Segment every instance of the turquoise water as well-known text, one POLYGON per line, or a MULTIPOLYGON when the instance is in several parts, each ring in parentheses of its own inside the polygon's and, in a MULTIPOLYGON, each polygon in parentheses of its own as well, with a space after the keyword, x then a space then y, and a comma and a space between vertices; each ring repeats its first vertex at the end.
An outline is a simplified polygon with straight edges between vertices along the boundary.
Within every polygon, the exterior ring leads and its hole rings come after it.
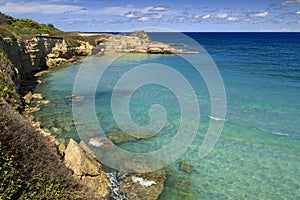
MULTIPOLYGON (((98 85, 95 95, 95 108, 99 122, 106 135, 112 130, 118 129, 111 112, 111 97, 114 85, 124 73, 136 66, 149 63, 159 63, 167 65, 178 71, 188 79, 198 97, 201 114, 198 131, 194 140, 187 151, 178 160, 167 167, 168 175, 164 191, 159 199, 300 199, 300 41, 300 33, 186 33, 200 43, 212 57, 220 70, 225 85, 227 100, 227 114, 223 131, 214 149, 203 159, 199 159, 198 153, 209 124, 211 104, 208 91, 202 78, 179 56, 170 56, 131 54, 125 55, 113 63, 104 74, 98 85), (193 171, 189 173, 178 169, 181 161, 193 167, 193 171)), ((43 84, 37 87, 35 93, 42 93, 46 100, 50 100, 49 104, 41 105, 41 111, 34 114, 44 127, 57 137, 57 141, 63 142, 65 138, 71 138, 80 139, 76 132, 73 122, 71 99, 67 97, 73 93, 73 85, 79 68, 86 63, 90 63, 91 68, 97 75, 97 70, 102 67, 104 57, 91 57, 79 63, 55 70, 42 78, 43 84)), ((119 144, 121 148, 135 152, 147 152, 156 150, 169 143, 175 135, 180 124, 180 112, 179 103, 174 94, 167 88, 154 84, 148 84, 138 89, 133 95, 129 103, 130 113, 134 121, 141 126, 146 125, 150 122, 148 112, 152 104, 162 104, 168 114, 165 125, 159 133, 153 137, 119 144)), ((149 35, 153 39, 165 42, 187 43, 183 39, 164 33, 149 35)), ((83 100, 77 101, 78 105, 83 104, 94 96, 87 91, 83 100)), ((87 133, 97 132, 97 128, 92 125, 85 127, 87 133)), ((130 93, 125 89, 118 93, 118 98, 122 99, 130 93)), ((139 74, 137 78, 143 78, 146 74, 139 74)), ((185 48, 193 50, 193 44, 185 48)), ((87 82, 92 77, 86 77, 87 82)))

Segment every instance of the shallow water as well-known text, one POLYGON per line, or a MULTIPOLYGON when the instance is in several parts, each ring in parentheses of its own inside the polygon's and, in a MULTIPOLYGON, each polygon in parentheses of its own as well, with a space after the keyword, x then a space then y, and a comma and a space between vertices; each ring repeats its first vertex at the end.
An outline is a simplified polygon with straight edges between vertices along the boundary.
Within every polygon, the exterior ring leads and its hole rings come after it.
MULTIPOLYGON (((177 70, 189 80, 197 95, 201 113, 198 131, 194 140, 182 157, 167 167, 168 175, 164 191, 159 199, 295 199, 300 198, 300 68, 300 33, 189 33, 188 35, 200 43, 210 54, 216 63, 222 75, 225 86, 227 98, 227 114, 223 131, 221 136, 213 150, 203 159, 199 159, 198 152, 208 127, 211 116, 210 112, 211 108, 209 94, 204 82, 187 63, 178 56, 143 55, 133 54, 125 55, 112 64, 104 74, 98 85, 95 95, 95 109, 101 127, 106 134, 117 127, 111 112, 111 97, 114 85, 124 73, 136 66, 149 63, 159 63, 167 65, 177 70), (193 172, 189 173, 179 170, 179 164, 182 160, 193 167, 193 172)), ((37 87, 34 93, 42 93, 50 103, 41 106, 41 111, 35 113, 36 118, 57 137, 57 141, 63 142, 64 138, 71 138, 80 139, 73 124, 72 105, 69 97, 73 92, 73 85, 79 68, 87 62, 96 73, 103 62, 104 57, 91 57, 80 63, 70 65, 64 68, 57 69, 42 78, 43 84, 37 87)), ((147 152, 156 150, 169 143, 176 133, 180 124, 180 107, 175 95, 169 90, 156 84, 148 84, 136 90, 131 99, 129 105, 131 117, 138 125, 143 126, 150 123, 148 112, 152 104, 162 104, 168 114, 165 125, 158 134, 150 138, 127 142, 117 145, 121 148, 135 152, 147 152)), ((185 41, 166 33, 154 34, 150 37, 166 42, 186 43, 185 41)), ((124 88, 116 93, 118 99, 126 98, 132 92, 124 88)), ((82 100, 78 100, 78 105, 83 105, 94 97, 88 91, 82 100)), ((85 127, 87 133, 97 132, 97 128, 93 124, 85 127)), ((85 77, 86 85, 92 77, 85 77)), ((138 79, 144 77, 148 74, 139 74, 138 79)), ((193 50, 193 45, 186 47, 193 50)))

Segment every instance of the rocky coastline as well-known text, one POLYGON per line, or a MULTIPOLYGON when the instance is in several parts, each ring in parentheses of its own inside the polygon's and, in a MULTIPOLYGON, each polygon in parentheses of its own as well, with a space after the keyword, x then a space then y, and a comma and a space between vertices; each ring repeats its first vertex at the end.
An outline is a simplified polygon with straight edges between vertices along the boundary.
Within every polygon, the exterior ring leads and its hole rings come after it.
MULTIPOLYGON (((38 35, 30 39, 24 40, 6 37, 0 39, 0 50, 6 53, 13 66, 14 73, 12 78, 16 86, 16 90, 22 95, 22 107, 20 104, 21 112, 26 118, 30 120, 32 125, 38 133, 47 139, 53 152, 60 156, 60 160, 71 170, 74 178, 81 184, 88 187, 94 195, 105 199, 111 197, 118 199, 157 199, 162 191, 166 175, 162 172, 155 172, 143 174, 124 174, 115 172, 115 176, 111 176, 111 172, 104 171, 102 164, 98 162, 93 154, 83 142, 77 143, 71 139, 67 145, 62 144, 55 146, 55 138, 48 132, 40 128, 41 124, 35 120, 31 113, 38 111, 40 107, 29 107, 31 99, 37 99, 39 103, 46 103, 41 94, 31 94, 35 86, 41 83, 39 77, 48 72, 48 69, 60 66, 77 61, 81 58, 95 54, 116 53, 152 53, 159 54, 196 53, 174 48, 169 44, 149 40, 148 34, 143 31, 137 31, 128 36, 105 34, 97 34, 87 35, 80 33, 74 34, 81 39, 76 41, 76 45, 70 45, 68 41, 63 37, 58 36, 38 35), (153 184, 143 185, 145 182, 153 184), (113 182, 112 177, 115 177, 113 182)), ((83 195, 81 199, 85 199, 83 195)))

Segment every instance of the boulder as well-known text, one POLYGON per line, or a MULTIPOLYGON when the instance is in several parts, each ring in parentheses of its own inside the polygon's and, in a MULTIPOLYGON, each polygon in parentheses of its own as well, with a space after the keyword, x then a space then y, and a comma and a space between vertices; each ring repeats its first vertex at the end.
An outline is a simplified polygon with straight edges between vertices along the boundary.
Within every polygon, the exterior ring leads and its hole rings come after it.
POLYGON ((65 155, 64 161, 67 167, 71 169, 74 173, 74 176, 83 184, 91 188, 97 196, 104 198, 109 197, 109 192, 110 182, 105 174, 102 170, 102 166, 96 159, 93 154, 82 141, 79 146, 73 139, 70 139, 69 143, 64 151, 65 155))

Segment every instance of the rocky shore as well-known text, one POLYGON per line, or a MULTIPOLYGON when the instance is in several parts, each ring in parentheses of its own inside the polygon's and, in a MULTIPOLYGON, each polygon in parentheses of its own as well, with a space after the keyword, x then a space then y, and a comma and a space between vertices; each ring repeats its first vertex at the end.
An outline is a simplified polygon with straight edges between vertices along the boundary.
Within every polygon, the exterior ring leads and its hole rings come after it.
MULTIPOLYGON (((97 160, 93 154, 83 142, 77 143, 71 139, 68 144, 55 145, 55 138, 47 131, 40 128, 40 123, 35 120, 31 113, 38 111, 40 107, 29 107, 30 101, 35 98, 40 104, 46 104, 50 102, 44 101, 41 94, 32 94, 32 90, 41 82, 38 78, 49 71, 47 69, 78 61, 80 58, 94 54, 102 54, 115 52, 122 53, 147 53, 166 54, 189 53, 196 53, 177 49, 168 44, 152 41, 144 31, 137 31, 128 36, 105 34, 89 34, 73 33, 72 38, 76 38, 76 45, 71 45, 66 38, 58 36, 38 35, 30 39, 23 40, 9 37, 0 38, 0 50, 5 52, 12 64, 13 73, 12 78, 16 86, 16 90, 20 91, 23 97, 23 105, 21 110, 24 116, 31 120, 32 125, 38 133, 47 139, 50 143, 50 147, 51 151, 59 155, 61 161, 72 171, 73 177, 81 184, 88 187, 92 194, 101 199, 113 198, 118 199, 146 199, 153 200, 158 198, 163 189, 163 186, 166 176, 163 172, 155 172, 143 174, 126 174, 119 172, 111 172, 104 167, 97 160)), ((117 137, 118 132, 109 135, 115 143, 123 142, 117 137)), ((83 194, 82 199, 86 199, 83 194)), ((122 141, 124 136, 121 134, 122 141)), ((133 138, 124 138, 128 140, 133 138)))
POLYGON ((161 42, 155 41, 150 40, 146 32, 142 31, 137 31, 132 33, 128 36, 118 35, 113 35, 102 42, 98 44, 104 47, 102 48, 104 52, 112 52, 133 53, 137 53, 160 54, 194 54, 198 52, 185 51, 187 50, 173 48, 172 46, 185 46, 182 44, 166 44, 161 42))

